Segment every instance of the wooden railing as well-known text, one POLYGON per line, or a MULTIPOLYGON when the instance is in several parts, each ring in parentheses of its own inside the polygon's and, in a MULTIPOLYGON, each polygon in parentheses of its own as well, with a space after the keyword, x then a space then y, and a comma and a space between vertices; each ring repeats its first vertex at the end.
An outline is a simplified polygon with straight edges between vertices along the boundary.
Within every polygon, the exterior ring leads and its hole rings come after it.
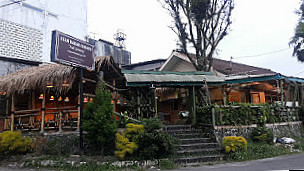
POLYGON ((77 106, 66 106, 64 107, 52 108, 48 108, 44 109, 45 117, 45 121, 46 122, 42 123, 42 113, 43 109, 23 110, 16 111, 12 114, 14 115, 6 116, 5 117, 4 130, 9 130, 32 131, 41 131, 42 125, 43 123, 44 125, 44 130, 55 130, 59 131, 66 130, 74 130, 78 129, 78 113, 77 106), (12 121, 12 117, 14 117, 13 122, 12 121))

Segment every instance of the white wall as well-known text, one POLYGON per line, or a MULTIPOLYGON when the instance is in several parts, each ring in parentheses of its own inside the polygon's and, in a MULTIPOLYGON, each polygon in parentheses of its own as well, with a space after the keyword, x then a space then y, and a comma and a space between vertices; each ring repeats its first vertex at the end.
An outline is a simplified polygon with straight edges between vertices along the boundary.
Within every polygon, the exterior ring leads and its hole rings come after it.
MULTIPOLYGON (((15 4, 0 8, 0 19, 12 22, 36 29, 40 30, 43 35, 42 59, 40 60, 45 62, 50 61, 51 33, 54 29, 58 30, 80 39, 84 40, 88 33, 87 26, 87 0, 27 0, 24 2, 15 4)), ((6 4, 12 3, 15 0, 4 0, 0 2, 0 6, 6 4)))

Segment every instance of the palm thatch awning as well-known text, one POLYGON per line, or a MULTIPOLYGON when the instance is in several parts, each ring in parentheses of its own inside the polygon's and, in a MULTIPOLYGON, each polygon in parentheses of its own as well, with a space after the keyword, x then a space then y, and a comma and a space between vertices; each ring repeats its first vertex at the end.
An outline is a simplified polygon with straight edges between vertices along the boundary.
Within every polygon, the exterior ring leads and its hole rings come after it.
POLYGON ((23 69, 12 73, 2 77, 0 77, 0 89, 5 91, 9 96, 14 92, 20 94, 24 94, 26 90, 34 90, 38 89, 45 90, 47 85, 52 85, 56 91, 62 93, 68 91, 71 87, 74 81, 77 76, 76 71, 73 67, 57 64, 48 64, 50 65, 45 65, 34 67, 23 69), (67 86, 62 86, 65 82, 67 86))
MULTIPOLYGON (((64 65, 56 64, 49 64, 45 65, 23 69, 7 75, 0 78, 0 90, 4 90, 9 97, 13 93, 24 94, 28 90, 45 90, 47 87, 47 85, 51 85, 57 94, 64 94, 68 92, 72 87, 73 83, 78 80, 78 72, 76 68, 64 65)), ((113 73, 113 77, 117 77, 122 74, 119 68, 114 61, 112 57, 109 56, 105 57, 100 57, 95 59, 95 68, 96 66, 95 72, 88 72, 91 77, 95 77, 96 81, 98 76, 95 74, 101 72, 99 71, 104 71, 106 76, 110 78, 113 73), (111 74, 108 73, 111 71, 111 74)))

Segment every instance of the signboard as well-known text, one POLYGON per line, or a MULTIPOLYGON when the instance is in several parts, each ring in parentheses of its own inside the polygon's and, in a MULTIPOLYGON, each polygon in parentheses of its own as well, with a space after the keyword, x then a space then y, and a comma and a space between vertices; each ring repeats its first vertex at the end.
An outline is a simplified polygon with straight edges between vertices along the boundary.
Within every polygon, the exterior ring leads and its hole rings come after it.
POLYGON ((90 70, 94 70, 93 46, 88 43, 81 40, 75 38, 71 36, 55 30, 52 33, 51 58, 51 61, 54 62, 63 64, 68 65, 70 65, 90 70))

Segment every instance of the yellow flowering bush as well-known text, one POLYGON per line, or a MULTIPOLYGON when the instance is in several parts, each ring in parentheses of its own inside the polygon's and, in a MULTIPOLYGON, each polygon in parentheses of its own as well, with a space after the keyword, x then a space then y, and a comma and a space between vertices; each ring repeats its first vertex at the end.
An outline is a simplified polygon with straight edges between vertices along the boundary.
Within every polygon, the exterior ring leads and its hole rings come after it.
POLYGON ((243 150, 247 151, 247 142, 245 138, 238 136, 227 136, 227 138, 226 136, 222 142, 223 147, 224 147, 226 152, 228 153, 237 151, 241 151, 243 150))
POLYGON ((139 125, 130 123, 126 125, 126 129, 124 132, 120 133, 116 133, 116 148, 115 155, 119 157, 121 160, 124 159, 127 153, 129 154, 133 154, 138 148, 137 142, 139 134, 144 133, 144 127, 143 125, 139 125))
POLYGON ((28 137, 24 138, 23 136, 22 138, 21 132, 18 132, 6 131, 2 133, 0 133, 0 153, 10 154, 15 153, 24 153, 28 152, 31 148, 32 140, 28 137))

